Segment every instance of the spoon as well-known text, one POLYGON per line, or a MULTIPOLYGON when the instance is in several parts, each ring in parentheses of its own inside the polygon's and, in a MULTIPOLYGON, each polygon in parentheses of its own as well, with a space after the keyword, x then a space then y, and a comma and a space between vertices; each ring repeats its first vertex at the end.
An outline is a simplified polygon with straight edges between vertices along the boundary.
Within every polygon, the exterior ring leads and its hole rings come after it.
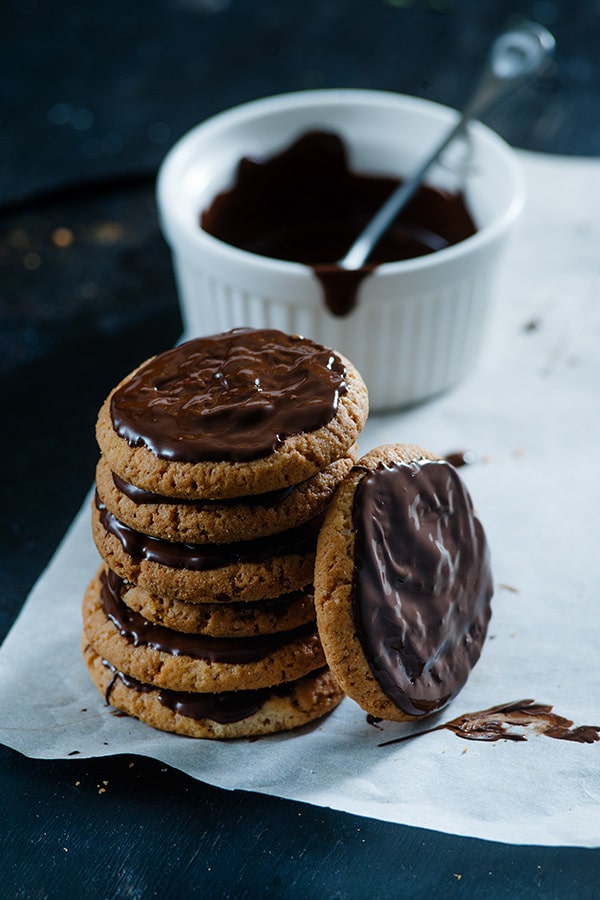
POLYGON ((555 46, 554 37, 545 27, 537 23, 525 21, 500 34, 493 42, 485 67, 475 90, 463 110, 459 120, 435 150, 413 175, 396 189, 355 240, 346 254, 336 265, 351 272, 360 269, 383 234, 416 192, 430 169, 450 143, 465 130, 470 120, 477 117, 510 90, 526 78, 536 73, 549 61, 555 46))

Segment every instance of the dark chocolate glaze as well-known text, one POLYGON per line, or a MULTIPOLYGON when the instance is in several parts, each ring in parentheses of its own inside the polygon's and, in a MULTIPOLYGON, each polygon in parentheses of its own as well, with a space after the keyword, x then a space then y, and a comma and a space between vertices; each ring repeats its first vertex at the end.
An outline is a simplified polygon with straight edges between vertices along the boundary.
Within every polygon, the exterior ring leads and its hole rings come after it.
POLYGON ((150 492, 126 482, 115 473, 112 473, 113 482, 116 488, 130 500, 138 505, 162 504, 173 505, 187 505, 199 510, 219 506, 238 506, 268 508, 277 508, 289 497, 297 485, 287 487, 269 492, 241 497, 218 499, 213 500, 209 499, 195 500, 197 499, 169 497, 150 492))
POLYGON ((147 535, 133 529, 118 520, 106 507, 96 493, 95 503, 100 513, 100 521, 105 530, 119 540, 125 552, 135 559, 145 559, 171 568, 204 571, 242 563, 258 563, 275 556, 306 554, 314 552, 323 515, 317 516, 306 523, 293 529, 263 538, 222 544, 196 544, 171 542, 147 535))
POLYGON ((355 540, 352 605, 357 631, 366 659, 380 687, 398 708, 413 716, 421 716, 441 709, 460 691, 480 654, 490 616, 490 600, 493 591, 488 548, 481 524, 474 514, 470 497, 456 470, 444 461, 423 460, 409 464, 382 464, 365 474, 356 488, 353 509, 355 540))
POLYGON ((303 588, 274 598, 264 599, 250 603, 242 601, 232 601, 228 600, 223 602, 215 601, 218 605, 226 605, 228 609, 242 613, 249 613, 249 607, 255 610, 259 610, 266 613, 271 613, 275 612, 282 615, 295 603, 305 599, 312 601, 314 600, 314 588, 311 584, 303 588))
POLYGON ((575 726, 572 720, 552 712, 552 706, 538 703, 530 699, 526 699, 510 703, 498 705, 485 710, 463 714, 450 721, 416 733, 382 743, 380 747, 402 742, 412 738, 442 730, 448 730, 460 737, 467 740, 493 742, 500 740, 519 742, 528 740, 523 731, 511 731, 511 728, 532 729, 535 733, 555 739, 583 743, 594 743, 600 741, 600 726, 589 725, 575 726))
POLYGON ((332 314, 348 314, 355 304, 357 288, 363 278, 378 264, 409 259, 440 250, 473 235, 476 229, 463 195, 423 186, 375 247, 366 266, 357 272, 346 272, 335 265, 345 254, 362 229, 401 182, 398 178, 353 171, 349 165, 346 146, 338 135, 324 131, 311 131, 302 135, 289 147, 267 159, 257 160, 245 158, 240 161, 233 187, 218 195, 200 217, 201 228, 221 240, 244 250, 264 256, 303 263, 311 266, 322 284, 326 303, 332 314))
POLYGON ((132 447, 144 446, 163 459, 182 462, 217 461, 242 462, 271 455, 290 435, 313 432, 328 424, 336 414, 340 396, 347 392, 345 366, 334 352, 307 339, 273 330, 237 329, 228 333, 191 340, 148 361, 112 395, 110 409, 113 427, 132 447))
MULTIPOLYGON (((243 720, 258 712, 270 698, 288 696, 303 679, 264 689, 232 691, 216 693, 203 693, 181 692, 156 688, 141 682, 118 670, 106 660, 101 661, 113 674, 105 693, 106 702, 110 703, 110 697, 116 680, 119 679, 127 688, 143 693, 156 693, 160 703, 174 712, 195 720, 207 719, 225 724, 243 720)), ((314 677, 325 669, 314 671, 309 677, 314 677)))
POLYGON ((119 577, 109 570, 109 574, 103 573, 101 577, 101 600, 104 611, 123 637, 135 646, 148 646, 156 650, 176 656, 186 656, 216 663, 237 664, 253 663, 264 659, 276 651, 298 639, 315 634, 315 623, 308 623, 290 631, 242 638, 226 638, 182 633, 150 622, 138 613, 126 606, 121 599, 120 594, 123 583, 119 577))

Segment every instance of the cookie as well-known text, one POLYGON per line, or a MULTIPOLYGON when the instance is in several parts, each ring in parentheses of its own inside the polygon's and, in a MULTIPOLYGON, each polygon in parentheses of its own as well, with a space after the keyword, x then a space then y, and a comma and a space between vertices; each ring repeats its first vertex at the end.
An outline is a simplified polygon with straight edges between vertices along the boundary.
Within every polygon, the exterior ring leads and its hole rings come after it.
POLYGON ((355 444, 368 414, 367 389, 353 365, 339 354, 300 336, 291 336, 275 330, 239 329, 225 334, 194 339, 147 361, 122 381, 108 396, 99 413, 96 432, 99 446, 111 470, 129 484, 160 495, 182 498, 221 499, 268 492, 303 482, 341 457, 355 444))
MULTIPOLYGON (((139 587, 130 585, 119 579, 118 592, 121 599, 130 608, 151 622, 180 632, 202 634, 217 637, 243 637, 291 630, 315 620, 314 602, 312 585, 302 590, 268 600, 251 603, 194 604, 162 598, 139 587)), ((119 578, 113 573, 108 573, 111 578, 119 578)))
POLYGON ((92 505, 92 532, 97 549, 107 566, 125 580, 161 597, 192 603, 208 603, 238 601, 249 602, 277 597, 301 589, 312 582, 317 535, 322 516, 295 529, 265 538, 228 544, 190 544, 165 541, 134 530, 120 522, 109 512, 96 495, 92 505))
POLYGON ((138 531, 171 541, 198 543, 226 543, 244 540, 251 536, 255 539, 284 531, 301 525, 323 512, 337 486, 350 469, 356 457, 356 448, 352 447, 346 455, 300 484, 263 494, 225 500, 196 500, 162 497, 128 484, 112 472, 106 460, 101 457, 96 470, 96 484, 99 497, 110 512, 123 523, 138 531))
POLYGON ((297 679, 325 665, 324 656, 314 622, 289 631, 250 637, 220 638, 179 632, 149 622, 122 603, 114 581, 103 572, 93 578, 85 593, 82 610, 85 639, 94 651, 120 671, 146 684, 177 691, 214 692, 258 689, 297 679))
POLYGON ((471 499, 455 468, 418 447, 400 444, 380 447, 361 458, 337 492, 329 508, 318 541, 315 575, 315 603, 319 631, 328 663, 343 690, 372 716, 399 721, 413 720, 441 710, 459 692, 480 655, 490 616, 490 601, 493 591, 489 552, 483 528, 474 513, 471 499))
POLYGON ((324 716, 338 705, 343 695, 329 670, 321 669, 297 680, 271 688, 218 693, 191 693, 160 689, 140 682, 120 672, 101 658, 83 638, 82 652, 92 680, 100 692, 112 706, 158 729, 196 738, 223 739, 258 736, 298 728, 324 716))

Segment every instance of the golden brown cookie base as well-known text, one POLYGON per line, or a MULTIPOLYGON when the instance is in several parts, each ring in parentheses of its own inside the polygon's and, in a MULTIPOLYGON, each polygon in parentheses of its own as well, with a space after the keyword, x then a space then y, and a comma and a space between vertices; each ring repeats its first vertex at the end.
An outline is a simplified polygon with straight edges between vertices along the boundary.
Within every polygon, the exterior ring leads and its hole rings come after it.
POLYGON ((98 552, 107 565, 123 579, 163 598, 191 603, 252 602, 276 597, 299 590, 312 583, 314 567, 314 553, 294 554, 271 558, 257 563, 243 562, 201 571, 172 568, 145 558, 137 559, 125 551, 119 539, 107 531, 102 524, 96 504, 92 501, 92 533, 98 552))
MULTIPOLYGON (((114 390, 105 401, 99 413, 96 431, 99 446, 110 468, 127 482, 154 493, 172 497, 210 499, 228 498, 263 493, 303 482, 345 455, 356 442, 366 420, 368 412, 367 390, 361 377, 349 361, 337 354, 346 366, 348 391, 341 396, 336 414, 327 425, 313 432, 293 435, 284 440, 279 448, 267 456, 247 462, 204 461, 196 463, 173 462, 160 458, 144 446, 132 447, 114 431, 110 414, 110 401, 114 390)), ((121 384, 130 379, 130 374, 121 384)))
POLYGON ((225 739, 259 736, 298 728, 324 716, 338 705, 343 695, 331 673, 327 670, 306 676, 291 686, 289 695, 279 697, 275 695, 266 700, 258 711, 239 721, 223 723, 208 719, 195 719, 181 714, 163 706, 158 698, 158 691, 141 692, 128 687, 104 665, 100 656, 83 639, 82 650, 88 670, 95 685, 104 698, 108 692, 110 705, 158 729, 196 738, 225 739))
POLYGON ((136 646, 121 635, 117 627, 105 613, 100 597, 101 587, 100 577, 95 576, 85 592, 82 609, 84 630, 87 641, 99 655, 118 669, 144 683, 177 691, 214 692, 262 688, 297 679, 325 665, 325 658, 316 630, 306 636, 296 637, 258 661, 243 663, 230 663, 214 662, 185 655, 175 655, 144 645, 136 646))
POLYGON ((315 620, 313 593, 311 588, 265 602, 234 604, 190 604, 175 600, 167 600, 136 586, 125 585, 122 594, 122 602, 152 622, 185 633, 194 633, 217 637, 242 637, 288 631, 315 620))
POLYGON ((200 508, 187 504, 165 503, 135 503, 117 488, 107 461, 101 457, 97 467, 96 476, 97 489, 101 500, 115 517, 137 531, 171 541, 198 543, 228 543, 247 539, 250 534, 255 539, 282 532, 305 523, 324 510, 337 486, 350 469, 356 457, 356 448, 352 447, 346 456, 331 463, 328 467, 292 489, 291 493, 278 505, 245 504, 211 505, 200 508))
POLYGON ((327 661, 342 689, 367 712, 376 717, 397 721, 409 721, 415 718, 402 711, 387 697, 374 677, 359 640, 353 618, 351 599, 354 564, 354 534, 352 520, 353 499, 356 488, 366 470, 375 469, 380 462, 410 462, 421 459, 438 459, 434 455, 414 445, 397 444, 384 446, 372 451, 361 458, 337 492, 328 510, 318 540, 315 570, 315 605, 320 636, 327 661))

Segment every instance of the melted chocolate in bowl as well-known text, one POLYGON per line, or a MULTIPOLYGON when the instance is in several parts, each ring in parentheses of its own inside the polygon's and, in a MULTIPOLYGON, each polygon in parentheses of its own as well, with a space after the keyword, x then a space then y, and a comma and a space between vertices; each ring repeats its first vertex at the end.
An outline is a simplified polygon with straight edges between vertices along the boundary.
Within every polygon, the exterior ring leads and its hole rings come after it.
POLYGON ((378 264, 415 258, 443 249, 473 235, 476 229, 462 194, 448 192, 425 185, 418 192, 373 250, 368 264, 356 272, 346 272, 336 265, 363 228, 401 182, 399 178, 355 172, 349 167, 346 148, 340 136, 322 131, 311 131, 304 134, 284 151, 264 160, 241 159, 233 188, 218 195, 200 217, 201 227, 216 238, 244 250, 267 257, 303 263, 312 267, 322 284, 327 307, 336 315, 347 315, 353 308, 359 283, 378 264))
POLYGON ((474 514, 470 496, 454 468, 445 462, 424 460, 408 464, 381 465, 361 478, 355 494, 353 513, 355 544, 352 607, 359 640, 373 675, 383 691, 399 709, 412 716, 420 716, 440 710, 459 692, 480 655, 490 616, 490 601, 493 590, 488 548, 481 524, 474 514))

